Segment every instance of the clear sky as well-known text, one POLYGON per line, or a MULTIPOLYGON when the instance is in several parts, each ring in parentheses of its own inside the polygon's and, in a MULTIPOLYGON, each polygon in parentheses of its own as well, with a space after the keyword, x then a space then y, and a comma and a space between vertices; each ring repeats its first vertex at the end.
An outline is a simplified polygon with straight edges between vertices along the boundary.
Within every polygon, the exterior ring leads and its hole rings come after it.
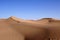
POLYGON ((48 17, 47 18, 49 17, 50 19, 50 17, 55 18, 59 18, 60 20, 60 0, 0 0, 0 18, 7 18, 11 16, 15 16, 19 18, 28 19, 36 19, 48 17))

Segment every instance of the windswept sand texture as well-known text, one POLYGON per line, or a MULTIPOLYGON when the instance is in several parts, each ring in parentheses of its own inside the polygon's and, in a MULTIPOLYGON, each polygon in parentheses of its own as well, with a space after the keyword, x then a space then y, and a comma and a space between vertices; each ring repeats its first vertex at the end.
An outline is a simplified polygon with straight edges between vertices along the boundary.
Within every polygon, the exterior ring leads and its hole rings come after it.
POLYGON ((17 18, 12 16, 13 17, 10 17, 6 19, 0 19, 0 40, 60 40, 60 20, 58 20, 51 18, 45 18, 38 20, 32 20, 34 21, 30 20, 26 20, 17 18))

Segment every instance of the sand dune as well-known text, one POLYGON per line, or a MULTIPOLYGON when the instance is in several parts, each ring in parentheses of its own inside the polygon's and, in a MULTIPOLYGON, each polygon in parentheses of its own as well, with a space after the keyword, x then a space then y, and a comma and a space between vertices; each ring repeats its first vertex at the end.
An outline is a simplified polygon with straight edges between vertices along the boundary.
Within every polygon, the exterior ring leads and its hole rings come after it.
POLYGON ((6 19, 0 19, 0 40, 60 40, 60 20, 59 20, 52 18, 44 18, 37 20, 32 20, 34 21, 30 20, 26 20, 14 17, 15 16, 12 16, 6 19))

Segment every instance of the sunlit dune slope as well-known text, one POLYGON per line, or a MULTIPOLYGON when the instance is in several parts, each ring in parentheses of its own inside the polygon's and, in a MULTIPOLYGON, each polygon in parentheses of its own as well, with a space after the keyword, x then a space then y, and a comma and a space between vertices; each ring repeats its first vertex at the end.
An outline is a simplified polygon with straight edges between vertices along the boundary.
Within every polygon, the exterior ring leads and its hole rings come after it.
POLYGON ((26 24, 31 25, 29 24, 34 25, 40 26, 38 25, 42 26, 46 26, 51 24, 52 25, 56 24, 58 26, 60 22, 60 20, 59 20, 52 18, 44 18, 37 20, 32 20, 34 21, 28 20, 26 20, 14 17, 15 16, 10 16, 12 17, 8 18, 9 21, 13 21, 12 20, 19 23, 26 23, 24 24, 28 23, 26 24))
POLYGON ((55 37, 57 39, 55 40, 59 40, 60 39, 60 35, 59 37, 60 33, 60 20, 59 20, 52 18, 44 18, 36 20, 31 21, 33 20, 26 20, 14 17, 15 16, 11 16, 11 17, 4 19, 0 19, 0 40, 47 40, 51 39, 54 40, 55 37))

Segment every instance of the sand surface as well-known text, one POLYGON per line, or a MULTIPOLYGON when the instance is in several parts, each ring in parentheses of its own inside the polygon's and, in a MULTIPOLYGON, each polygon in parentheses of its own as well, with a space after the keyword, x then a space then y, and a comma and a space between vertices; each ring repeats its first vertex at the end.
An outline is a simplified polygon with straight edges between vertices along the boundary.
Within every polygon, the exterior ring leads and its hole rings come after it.
POLYGON ((11 17, 4 19, 0 19, 0 40, 60 40, 60 20, 55 19, 51 18, 44 18, 37 20, 26 20, 14 17, 13 15, 12 17, 11 17))

